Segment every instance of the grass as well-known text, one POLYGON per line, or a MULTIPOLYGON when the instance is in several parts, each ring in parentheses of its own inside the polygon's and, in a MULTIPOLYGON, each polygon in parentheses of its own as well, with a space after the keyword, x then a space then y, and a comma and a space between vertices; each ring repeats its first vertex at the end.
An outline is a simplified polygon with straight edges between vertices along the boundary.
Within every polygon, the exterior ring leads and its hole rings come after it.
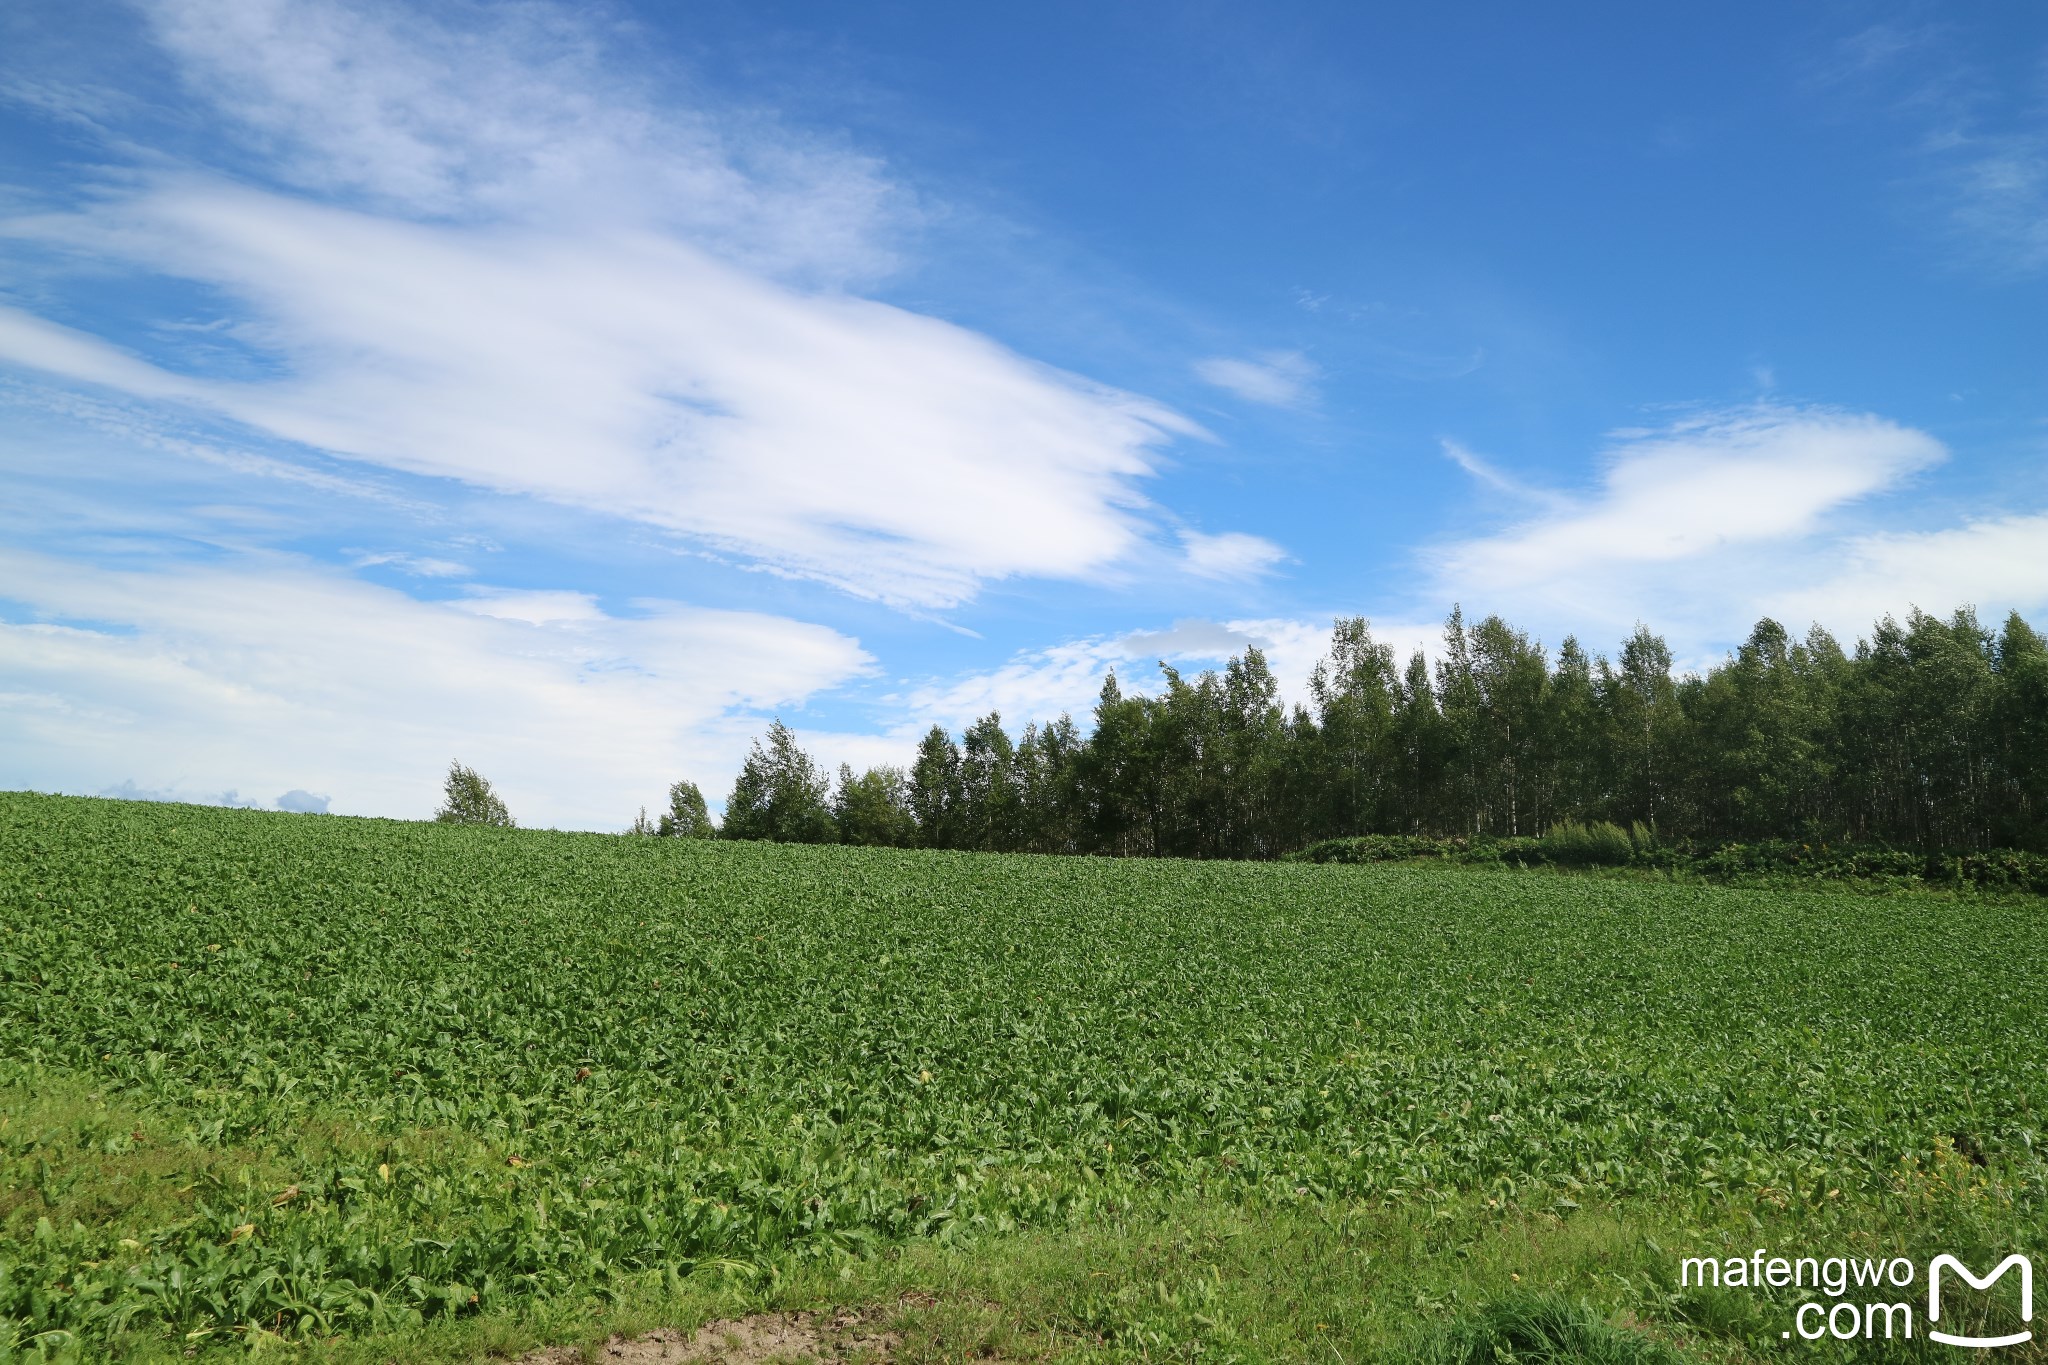
POLYGON ((901 1303, 906 1358, 1383 1359, 1743 1359, 1777 1347, 1793 1296, 1677 1286, 1679 1255, 1983 1253, 2042 1248, 2045 1168, 2037 1155, 2048 929, 2034 904, 1584 880, 1449 868, 1119 862, 621 839, 3 795, 0 812, 0 1348, 21 1359, 75 1353, 181 1358, 270 1344, 337 1360, 453 1358, 770 1306, 901 1303))

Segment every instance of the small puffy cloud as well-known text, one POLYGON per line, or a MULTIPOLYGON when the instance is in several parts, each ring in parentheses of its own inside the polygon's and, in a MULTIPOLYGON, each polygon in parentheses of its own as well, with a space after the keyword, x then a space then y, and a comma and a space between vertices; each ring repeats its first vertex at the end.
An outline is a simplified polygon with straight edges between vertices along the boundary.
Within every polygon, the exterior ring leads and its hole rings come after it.
POLYGON ((1251 637, 1226 624, 1208 619, 1184 619, 1163 630, 1137 631, 1117 638, 1113 643, 1125 656, 1135 658, 1151 656, 1163 659, 1191 658, 1222 658, 1237 654, 1257 643, 1251 637))
POLYGON ((275 804, 279 810, 296 813, 322 814, 327 813, 330 802, 329 796, 313 794, 298 788, 284 793, 277 798, 275 804))
POLYGON ((1244 400, 1264 405, 1288 408, 1303 406, 1313 401, 1320 369, 1302 353, 1294 351, 1272 351, 1250 359, 1217 357, 1197 361, 1193 368, 1199 378, 1244 400))
POLYGON ((1225 581, 1242 581, 1255 579, 1271 572, 1289 557, 1282 548, 1270 541, 1247 533, 1229 532, 1213 535, 1183 529, 1180 533, 1183 549, 1182 564, 1187 571, 1200 577, 1225 581))

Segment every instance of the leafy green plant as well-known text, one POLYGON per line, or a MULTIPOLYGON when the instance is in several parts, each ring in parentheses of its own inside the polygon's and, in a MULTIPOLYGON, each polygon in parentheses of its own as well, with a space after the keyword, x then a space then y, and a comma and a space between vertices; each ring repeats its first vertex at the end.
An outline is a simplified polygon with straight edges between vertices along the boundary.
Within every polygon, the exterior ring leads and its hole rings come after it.
MULTIPOLYGON (((1903 1233, 1981 1217, 1991 1229, 2048 1227, 2040 1132, 2048 924, 2032 903, 1869 897, 1410 866, 1079 859, 514 831, 7 794, 0 811, 0 1337, 232 1342, 383 1331, 655 1286, 845 1264, 893 1245, 1090 1224, 1148 1197, 1323 1209, 1497 1207, 1562 1222, 1593 1203, 1665 1202, 1819 1221, 1850 1202, 1903 1233)), ((1108 1294, 1099 1329, 1137 1332, 1175 1309, 1108 1294)), ((1198 1266, 1164 1279, 1169 1296, 1196 1295, 1198 1266)))
POLYGON ((1530 1295, 1497 1301, 1427 1331, 1412 1352, 1413 1365, 1682 1365, 1683 1357, 1669 1347, 1640 1333, 1611 1326, 1587 1307, 1553 1295, 1530 1295))
POLYGON ((1561 822, 1543 834, 1539 847, 1549 861, 1568 866, 1619 866, 1628 864, 1635 856, 1636 847, 1628 832, 1610 822, 1598 821, 1588 824, 1561 822))

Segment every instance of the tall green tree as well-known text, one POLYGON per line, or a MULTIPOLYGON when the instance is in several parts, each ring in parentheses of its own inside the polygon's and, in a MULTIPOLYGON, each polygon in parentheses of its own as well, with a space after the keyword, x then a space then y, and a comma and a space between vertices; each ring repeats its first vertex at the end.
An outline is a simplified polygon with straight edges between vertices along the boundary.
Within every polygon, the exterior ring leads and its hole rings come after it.
POLYGON ((1216 852, 1220 857, 1269 858, 1285 851, 1281 841, 1286 827, 1285 776, 1288 769, 1286 711, 1279 699, 1278 683, 1260 649, 1249 646, 1242 655, 1228 660, 1218 690, 1220 757, 1218 776, 1221 786, 1216 852))
POLYGON ((943 727, 934 724, 920 742, 909 776, 908 802, 917 827, 919 845, 931 848, 960 848, 965 834, 960 750, 943 727))
POLYGON ((1828 746, 1833 701, 1827 653, 1840 654, 1831 639, 1816 639, 1811 645, 1794 642, 1780 622, 1762 619, 1729 662, 1702 681, 1695 704, 1695 804, 1699 832, 1734 839, 1826 835, 1836 815, 1825 792, 1831 777, 1828 746))
POLYGON ((1600 752, 1602 737, 1599 697, 1594 685, 1593 663, 1575 636, 1566 636, 1560 646, 1546 695, 1538 762, 1545 788, 1540 801, 1543 826, 1566 820, 1583 820, 1589 813, 1606 809, 1608 803, 1600 752))
POLYGON ((1978 848, 1988 840, 1989 753, 1995 680, 1992 638, 1965 609, 1946 622, 1915 609, 1903 624, 1889 617, 1878 624, 1851 679, 1851 744, 1860 759, 1858 821, 1868 837, 1932 847, 1978 848))
POLYGON ((799 746, 792 732, 777 718, 771 725, 764 742, 756 740, 742 766, 726 806, 723 837, 796 843, 831 843, 838 838, 829 803, 829 782, 816 760, 799 746))
POLYGON ((1361 617, 1334 622, 1329 653, 1308 678, 1308 705, 1287 710, 1263 654, 1255 648, 1196 675, 1162 662, 1158 695, 1126 693, 1114 672, 1105 675, 1087 733, 1066 716, 1011 738, 993 712, 956 739, 936 725, 924 736, 909 772, 844 773, 824 815, 823 779, 778 723, 735 787, 736 826, 769 837, 914 842, 931 847, 1213 858, 1272 858, 1319 838, 1372 832, 1518 838, 1567 822, 1643 823, 1670 841, 1863 839, 1931 849, 2048 848, 2048 644, 2016 613, 1994 634, 1968 612, 1883 619, 1850 653, 1817 625, 1801 639, 1767 618, 1720 665, 1675 675, 1669 646, 1639 625, 1612 659, 1590 655, 1569 635, 1551 661, 1540 642, 1495 615, 1472 622, 1454 608, 1436 664, 1418 650, 1402 669, 1361 617))
POLYGON ((1082 828, 1080 800, 1080 760, 1087 744, 1070 717, 1064 714, 1043 726, 1028 723, 1018 743, 1014 766, 1021 802, 1025 849, 1043 853, 1076 853, 1082 850, 1082 828))
POLYGON ((1397 757, 1394 739, 1394 716, 1399 675, 1393 648, 1374 639, 1365 617, 1348 617, 1335 620, 1329 652, 1312 670, 1308 690, 1315 707, 1314 738, 1320 761, 1311 763, 1310 820, 1320 829, 1338 835, 1381 829, 1388 825, 1397 757))
POLYGON ((991 712, 966 729, 959 747, 959 838, 961 846, 986 851, 1020 851, 1024 845, 1025 814, 1023 808, 1023 794, 1016 767, 1016 748, 1002 727, 1000 713, 991 712))
POLYGON ((1674 750, 1680 747, 1684 723, 1668 645, 1645 626, 1639 625, 1623 645, 1617 667, 1610 669, 1603 659, 1597 668, 1598 688, 1606 718, 1611 792, 1608 816, 1622 824, 1641 821, 1654 830, 1673 823, 1672 796, 1679 774, 1673 771, 1674 750))
POLYGON ((1467 631, 1471 693, 1477 703, 1464 739, 1475 762, 1471 775, 1477 830, 1511 837, 1540 832, 1547 822, 1543 797, 1549 786, 1541 766, 1545 749, 1543 726, 1548 717, 1549 665, 1541 645, 1492 614, 1467 631))
POLYGON ((1113 671, 1107 674, 1094 711, 1094 727, 1079 772, 1085 836, 1089 851, 1116 855, 1154 855, 1161 850, 1163 815, 1162 771, 1153 721, 1153 709, 1142 696, 1125 696, 1113 671))
POLYGON ((476 771, 455 760, 444 780, 444 803, 434 814, 435 821, 442 823, 480 825, 513 828, 515 823, 505 804, 496 793, 489 782, 476 771))
POLYGON ((1456 784, 1449 778, 1458 756, 1455 738, 1438 707, 1428 659, 1420 649, 1413 652, 1394 691, 1393 739, 1399 774, 1398 798, 1391 827, 1385 831, 1412 834, 1444 832, 1463 829, 1462 810, 1455 800, 1456 784))
POLYGON ((1997 843, 2039 849, 2048 847, 2048 644, 2016 611, 2009 614, 2001 630, 1996 650, 1997 691, 1993 707, 1992 728, 1996 753, 1997 790, 1995 836, 1997 843))
POLYGON ((661 836, 700 839, 716 838, 718 831, 709 813, 705 799, 696 784, 687 780, 679 780, 671 785, 668 792, 668 803, 658 820, 655 832, 661 836))
POLYGON ((849 765, 841 763, 831 804, 840 842, 856 845, 891 847, 911 847, 917 842, 917 825, 911 809, 907 779, 901 769, 889 766, 873 767, 856 777, 849 765))

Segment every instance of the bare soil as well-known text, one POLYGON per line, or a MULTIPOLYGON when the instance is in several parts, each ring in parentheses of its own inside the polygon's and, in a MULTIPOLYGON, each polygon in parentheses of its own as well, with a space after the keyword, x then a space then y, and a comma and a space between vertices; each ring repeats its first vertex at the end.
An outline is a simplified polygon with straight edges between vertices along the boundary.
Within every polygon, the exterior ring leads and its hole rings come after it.
MULTIPOLYGON (((813 1362, 888 1361, 901 1339, 879 1327, 878 1315, 843 1310, 832 1313, 810 1312, 763 1313, 708 1323, 691 1334, 666 1328, 635 1338, 614 1337, 593 1354, 602 1365, 645 1365, 650 1362, 667 1362, 671 1365, 809 1365, 813 1362)), ((580 1347, 554 1347, 526 1354, 518 1365, 579 1365, 588 1358, 580 1347)))

